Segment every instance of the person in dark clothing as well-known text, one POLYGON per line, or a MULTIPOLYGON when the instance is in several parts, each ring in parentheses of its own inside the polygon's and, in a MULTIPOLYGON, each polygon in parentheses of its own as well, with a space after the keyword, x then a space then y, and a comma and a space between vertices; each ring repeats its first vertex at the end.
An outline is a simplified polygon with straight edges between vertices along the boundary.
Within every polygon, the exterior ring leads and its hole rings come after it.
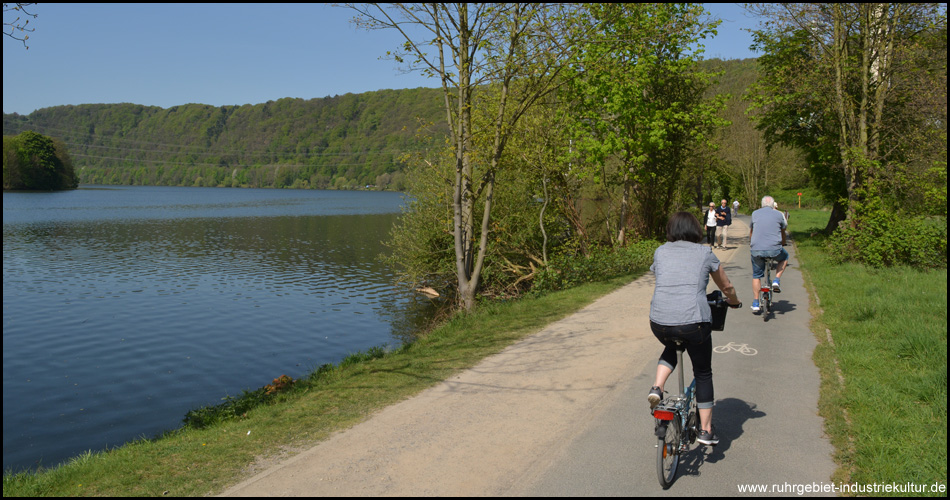
POLYGON ((732 216, 731 211, 727 204, 727 200, 723 199, 720 206, 716 208, 716 214, 717 224, 716 237, 719 248, 726 248, 727 230, 732 222, 732 216))

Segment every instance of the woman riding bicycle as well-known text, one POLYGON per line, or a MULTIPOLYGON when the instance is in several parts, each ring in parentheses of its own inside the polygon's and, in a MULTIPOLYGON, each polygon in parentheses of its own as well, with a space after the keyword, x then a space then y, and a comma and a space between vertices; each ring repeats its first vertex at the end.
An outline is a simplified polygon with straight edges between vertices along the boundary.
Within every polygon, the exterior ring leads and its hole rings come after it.
POLYGON ((677 360, 674 339, 685 340, 685 348, 691 359, 696 383, 696 398, 701 428, 696 441, 709 445, 718 444, 718 438, 712 430, 712 409, 714 398, 711 364, 712 347, 711 334, 712 313, 706 298, 706 290, 710 276, 725 295, 728 304, 733 307, 741 306, 735 290, 711 248, 702 245, 702 228, 696 217, 688 212, 678 212, 671 217, 666 227, 667 241, 656 250, 651 268, 656 278, 655 291, 651 302, 650 317, 651 329, 658 340, 666 346, 658 362, 655 383, 647 397, 652 409, 663 397, 663 387, 676 366, 677 360))

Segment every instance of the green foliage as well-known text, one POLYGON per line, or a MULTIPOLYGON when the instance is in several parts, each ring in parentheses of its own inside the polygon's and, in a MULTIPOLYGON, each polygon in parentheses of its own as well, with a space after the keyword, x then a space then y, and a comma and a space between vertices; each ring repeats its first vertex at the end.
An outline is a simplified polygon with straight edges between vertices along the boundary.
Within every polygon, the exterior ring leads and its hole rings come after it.
POLYGON ((889 175, 887 184, 892 187, 887 194, 888 199, 898 203, 902 209, 913 215, 934 216, 947 216, 947 161, 933 161, 929 168, 922 165, 894 165, 885 173, 889 175))
POLYGON ((74 189, 78 184, 71 159, 63 143, 29 130, 13 137, 4 136, 3 145, 3 189, 48 190, 74 189))
MULTIPOLYGON (((556 256, 545 267, 543 258, 545 239, 541 223, 544 190, 539 177, 546 174, 559 175, 530 162, 521 162, 514 159, 499 172, 494 195, 495 215, 491 222, 482 283, 479 292, 481 298, 512 298, 528 292, 539 293, 562 289, 605 278, 628 274, 643 264, 649 266, 655 242, 646 242, 615 249, 607 241, 605 246, 581 244, 576 228, 561 209, 565 205, 555 198, 565 194, 552 188, 548 191, 553 202, 543 214, 548 252, 556 256)), ((454 294, 455 258, 451 228, 451 181, 452 159, 449 151, 442 156, 431 156, 411 162, 409 184, 412 197, 387 242, 392 251, 387 260, 396 267, 398 279, 414 287, 431 286, 445 296, 454 294)))
MULTIPOLYGON (((497 160, 491 153, 496 136, 477 135, 471 160, 478 168, 460 177, 481 189, 490 184, 492 209, 485 246, 485 258, 478 292, 481 297, 514 297, 529 291, 553 290, 620 272, 630 249, 607 249, 623 229, 648 238, 661 232, 669 212, 686 204, 691 184, 682 182, 684 173, 695 171, 697 147, 708 144, 713 128, 724 123, 716 116, 725 99, 709 92, 717 73, 699 64, 699 54, 686 47, 712 32, 708 26, 697 24, 703 9, 688 5, 593 5, 582 9, 588 24, 600 30, 584 42, 580 57, 560 62, 581 69, 563 79, 565 84, 528 107, 507 138, 505 154, 490 173, 486 166, 497 160)), ((458 266, 453 235, 452 187, 456 179, 455 156, 433 147, 426 156, 412 160, 407 172, 412 202, 390 237, 391 256, 402 280, 416 286, 430 286, 447 296, 453 291, 458 266)), ((474 102, 473 121, 481 126, 498 120, 496 96, 489 91, 474 102)), ((485 201, 476 198, 469 213, 482 214, 485 201)))
POLYGON ((724 104, 724 96, 705 95, 717 75, 706 71, 698 64, 702 52, 690 50, 690 46, 715 33, 716 23, 702 24, 703 7, 695 4, 593 4, 588 7, 589 23, 595 27, 576 61, 571 61, 570 94, 573 104, 575 161, 581 162, 580 175, 622 189, 621 204, 618 210, 621 232, 631 222, 642 237, 656 237, 662 234, 666 215, 677 208, 682 175, 695 148, 708 142, 713 128, 726 124, 717 116, 724 104), (634 218, 631 199, 635 197, 638 209, 634 218), (617 165, 614 169, 605 168, 611 161, 617 165))
MULTIPOLYGON (((286 375, 273 379, 272 383, 252 391, 245 390, 239 397, 225 396, 222 403, 212 406, 204 406, 187 412, 183 420, 185 428, 202 429, 207 428, 235 418, 245 418, 248 412, 260 406, 274 403, 278 394, 291 390, 295 385, 297 381, 286 375)), ((310 378, 315 378, 326 371, 324 368, 313 373, 310 378)))
POLYGON ((587 255, 565 253, 553 258, 548 267, 539 271, 531 289, 531 294, 541 294, 570 288, 581 284, 599 281, 632 273, 650 266, 655 250, 662 244, 655 240, 645 240, 622 247, 599 247, 594 249, 587 255))
MULTIPOLYGON (((306 100, 287 98, 256 105, 214 107, 191 103, 166 109, 130 104, 96 104, 43 108, 28 115, 4 114, 4 134, 15 134, 28 129, 51 132, 70 145, 84 184, 163 185, 223 187, 275 187, 329 189, 352 189, 373 186, 377 189, 399 189, 402 154, 421 148, 416 135, 417 128, 442 118, 438 89, 421 89, 387 90, 306 100)), ((437 135, 445 135, 446 126, 431 127, 437 135)))
POLYGON ((382 358, 386 355, 387 351, 383 346, 374 346, 366 351, 354 353, 347 356, 339 365, 342 368, 363 363, 382 358))
MULTIPOLYGON (((876 162, 855 162, 866 175, 866 181, 854 191, 855 196, 851 203, 853 214, 850 220, 838 227, 830 239, 834 256, 840 263, 847 260, 864 263, 876 268, 900 265, 908 265, 919 269, 946 267, 947 238, 946 207, 937 208, 927 203, 921 203, 916 206, 906 204, 906 195, 895 189, 894 177, 886 173, 904 172, 904 165, 891 165, 890 169, 884 169, 876 162), (928 213, 927 208, 934 210, 928 213)), ((934 180, 930 178, 911 182, 919 187, 934 180)), ((936 188, 931 193, 940 193, 936 188)))
MULTIPOLYGON (((413 162, 408 175, 411 198, 387 242, 392 251, 386 260, 398 269, 397 275, 401 281, 414 287, 425 286, 437 289, 441 294, 451 296, 455 291, 455 259, 451 203, 451 154, 446 150, 442 156, 433 156, 413 162)), ((504 296, 517 295, 529 286, 531 268, 540 263, 542 238, 538 221, 541 204, 533 195, 540 186, 532 185, 533 176, 523 175, 523 170, 513 167, 503 169, 497 174, 498 180, 493 196, 494 213, 487 242, 487 248, 480 292, 481 296, 504 296)), ((563 228, 563 221, 552 211, 545 216, 549 231, 563 228)), ((552 247, 561 243, 552 237, 552 247)))
POLYGON ((433 287, 443 293, 450 288, 455 276, 451 212, 450 156, 446 150, 435 149, 436 153, 410 161, 407 176, 407 187, 411 195, 404 207, 402 215, 392 229, 385 244, 391 251, 383 259, 396 270, 397 280, 412 287, 425 286, 433 287))
MULTIPOLYGON (((904 221, 913 221, 915 215, 946 217, 946 12, 936 4, 889 4, 835 3, 831 4, 751 4, 750 9, 768 18, 761 29, 753 31, 756 48, 764 54, 759 58, 761 76, 750 91, 754 112, 770 144, 781 144, 799 149, 808 162, 811 180, 827 202, 835 204, 828 230, 833 230, 842 219, 850 226, 835 237, 840 251, 852 250, 855 259, 880 267, 904 262, 916 266, 932 266, 934 261, 891 237, 905 231, 887 220, 899 214, 904 221)), ((916 243, 939 248, 929 223, 911 224, 909 235, 925 239, 916 243)))
POLYGON ((838 262, 851 261, 860 262, 876 268, 905 264, 920 269, 947 267, 947 216, 928 216, 913 215, 885 204, 881 196, 870 196, 857 205, 855 225, 840 225, 830 240, 831 253, 838 262))
POLYGON ((753 115, 770 148, 781 146, 795 148, 804 154, 812 184, 820 191, 825 202, 830 204, 848 195, 844 173, 841 166, 835 113, 825 98, 833 91, 827 78, 816 76, 821 60, 813 51, 807 31, 797 30, 784 36, 764 31, 753 33, 757 50, 764 54, 757 59, 760 75, 748 89, 747 97, 751 103, 749 110, 753 115))

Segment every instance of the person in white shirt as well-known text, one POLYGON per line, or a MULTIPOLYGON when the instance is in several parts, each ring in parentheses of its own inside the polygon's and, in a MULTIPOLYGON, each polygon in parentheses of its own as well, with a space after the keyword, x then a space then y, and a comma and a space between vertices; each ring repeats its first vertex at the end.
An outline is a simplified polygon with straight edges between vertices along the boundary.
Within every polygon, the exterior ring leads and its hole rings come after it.
POLYGON ((710 202, 708 210, 704 214, 704 219, 707 239, 711 247, 715 246, 715 242, 717 226, 716 209, 714 202, 710 202))

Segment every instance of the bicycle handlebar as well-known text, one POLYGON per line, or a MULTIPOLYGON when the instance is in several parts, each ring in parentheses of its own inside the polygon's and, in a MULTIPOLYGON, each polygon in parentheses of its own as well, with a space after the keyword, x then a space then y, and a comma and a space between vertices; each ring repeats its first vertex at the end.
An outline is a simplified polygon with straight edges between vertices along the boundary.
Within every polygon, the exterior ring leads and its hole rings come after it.
POLYGON ((722 307, 727 306, 734 309, 742 308, 742 303, 740 302, 734 305, 727 302, 727 300, 723 297, 719 291, 715 291, 717 292, 713 292, 714 298, 707 301, 710 306, 715 307, 722 307))
POLYGON ((708 302, 710 306, 719 307, 729 307, 735 309, 741 308, 743 303, 734 304, 734 305, 727 302, 723 297, 719 299, 708 302))

